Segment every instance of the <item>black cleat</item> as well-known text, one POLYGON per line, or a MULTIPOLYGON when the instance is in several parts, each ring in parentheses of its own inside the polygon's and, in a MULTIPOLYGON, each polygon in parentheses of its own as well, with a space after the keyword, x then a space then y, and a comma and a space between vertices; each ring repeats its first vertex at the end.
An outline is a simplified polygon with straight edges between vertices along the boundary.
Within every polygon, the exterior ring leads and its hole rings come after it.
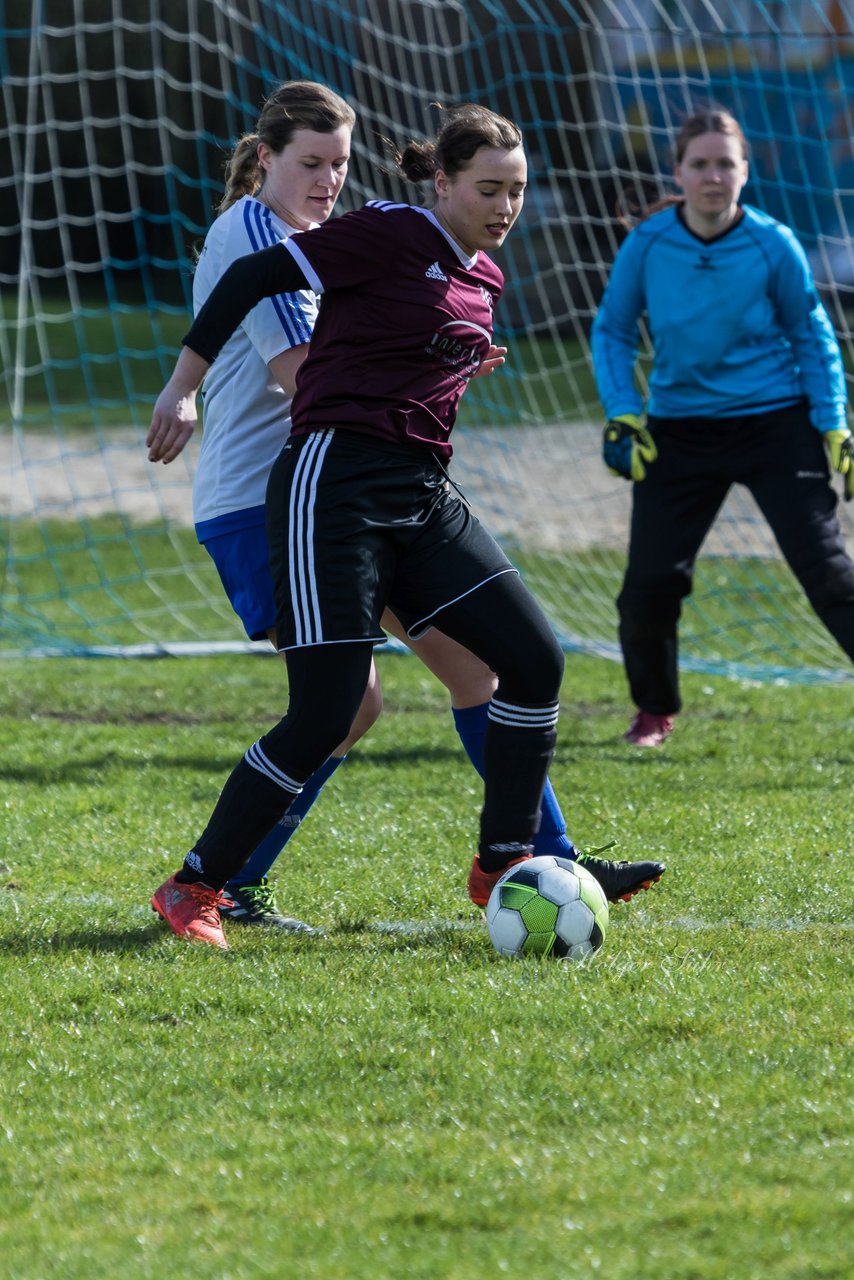
POLYGON ((608 902, 628 901, 639 891, 648 889, 661 878, 666 869, 666 865, 656 861, 644 861, 634 862, 610 860, 576 849, 576 859, 579 865, 583 867, 598 881, 608 902))
POLYGON ((224 892, 226 896, 219 906, 220 914, 224 920, 246 925, 271 927, 295 933, 316 934, 319 930, 297 919, 282 914, 275 899, 273 888, 265 877, 259 883, 242 885, 237 889, 227 886, 224 892))

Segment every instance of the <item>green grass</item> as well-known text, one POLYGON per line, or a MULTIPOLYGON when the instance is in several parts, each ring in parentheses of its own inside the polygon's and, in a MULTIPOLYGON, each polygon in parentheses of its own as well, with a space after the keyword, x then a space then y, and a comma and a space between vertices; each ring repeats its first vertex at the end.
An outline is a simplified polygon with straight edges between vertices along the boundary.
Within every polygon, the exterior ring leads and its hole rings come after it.
MULTIPOLYGON (((23 386, 23 423, 28 430, 101 426, 148 423, 154 401, 170 373, 188 325, 188 313, 181 308, 140 305, 139 301, 110 302, 95 296, 73 311, 66 297, 47 298, 37 321, 29 314, 19 352, 26 371, 23 386)), ((0 323, 9 328, 10 349, 19 350, 15 318, 15 298, 0 291, 0 323)), ((12 401, 11 371, 6 371, 6 394, 12 401)))
POLYGON ((117 515, 84 518, 78 523, 55 520, 15 520, 0 528, 0 547, 7 554, 0 558, 0 647, 52 646, 85 648, 168 640, 189 641, 230 635, 236 640, 246 638, 223 593, 213 562, 199 544, 193 530, 157 524, 132 524, 117 515))
MULTIPOLYGON (((795 577, 785 563, 746 554, 740 557, 708 556, 697 561, 692 594, 684 603, 679 632, 680 658, 694 670, 754 675, 765 679, 783 675, 803 680, 850 678, 850 666, 843 651, 814 615, 795 577)), ((506 548, 538 598, 547 604, 549 616, 559 635, 582 647, 610 641, 616 650, 616 603, 625 570, 625 553, 600 547, 545 555, 523 551, 511 546, 506 548)))
MULTIPOLYGON (((130 282, 124 282, 121 299, 92 292, 76 310, 61 293, 43 298, 38 321, 28 312, 20 351, 25 369, 23 423, 28 430, 51 430, 147 424, 156 397, 170 374, 191 314, 176 297, 168 304, 143 298, 130 282)), ((467 391, 461 410, 460 422, 470 425, 517 425, 532 422, 598 420, 601 410, 586 347, 571 333, 502 336, 500 327, 496 338, 510 347, 502 377, 475 380, 467 391)), ((8 329, 9 351, 18 351, 15 294, 0 290, 0 326, 8 329)), ((846 348, 842 354, 849 376, 854 370, 851 352, 846 348)), ((12 401, 12 373, 5 371, 6 395, 12 401)))
MULTIPOLYGON (((245 638, 223 594, 212 562, 191 530, 129 523, 118 516, 100 516, 73 522, 54 520, 14 520, 0 528, 0 650, 19 652, 31 647, 84 650, 93 647, 245 638)), ((815 618, 787 566, 770 560, 714 557, 701 560, 680 629, 680 649, 684 660, 703 670, 752 672, 768 678, 798 670, 800 680, 848 675, 843 653, 815 618)), ((510 547, 509 551, 539 598, 547 602, 553 626, 574 647, 616 645, 615 602, 624 569, 623 553, 601 548, 563 553, 535 554, 510 547)))
POLYGON ((0 891, 0 961, 3 967, 0 1118, 0 1254, 8 1280, 170 1277, 474 1280, 498 1275, 645 1280, 839 1280, 847 1274, 851 1226, 851 1041, 850 700, 831 688, 754 687, 687 676, 685 713, 664 751, 639 753, 619 741, 629 713, 620 668, 595 659, 569 658, 554 780, 580 843, 618 837, 623 854, 664 856, 670 870, 653 892, 614 910, 606 945, 588 966, 499 959, 463 887, 476 827, 480 789, 453 732, 444 693, 413 659, 380 654, 386 714, 336 777, 289 851, 279 877, 288 908, 325 927, 327 936, 299 940, 231 929, 229 954, 183 945, 147 909, 147 898, 198 834, 230 766, 284 704, 284 679, 275 659, 241 658, 126 663, 82 660, 4 662, 0 689, 6 888, 0 891))

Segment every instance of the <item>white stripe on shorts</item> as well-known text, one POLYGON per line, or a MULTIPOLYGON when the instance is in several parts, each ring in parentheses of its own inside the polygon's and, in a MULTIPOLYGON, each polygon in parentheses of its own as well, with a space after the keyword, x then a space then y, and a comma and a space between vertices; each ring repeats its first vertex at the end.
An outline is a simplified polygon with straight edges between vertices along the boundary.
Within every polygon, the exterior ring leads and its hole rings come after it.
POLYGON ((294 615, 295 646, 319 643, 323 641, 322 617, 316 587, 313 537, 314 531, 314 508, 318 480, 325 454, 332 441, 334 433, 331 429, 310 434, 301 449, 295 469, 289 504, 289 571, 291 602, 294 615))
POLYGON ((287 775, 270 761, 261 748, 257 740, 245 754, 244 758, 247 763, 291 795, 298 795, 302 790, 302 785, 287 775))
POLYGON ((489 704, 488 719, 508 727, 539 729, 554 728, 558 721, 559 703, 555 703, 545 707, 535 708, 510 704, 493 698, 489 704))

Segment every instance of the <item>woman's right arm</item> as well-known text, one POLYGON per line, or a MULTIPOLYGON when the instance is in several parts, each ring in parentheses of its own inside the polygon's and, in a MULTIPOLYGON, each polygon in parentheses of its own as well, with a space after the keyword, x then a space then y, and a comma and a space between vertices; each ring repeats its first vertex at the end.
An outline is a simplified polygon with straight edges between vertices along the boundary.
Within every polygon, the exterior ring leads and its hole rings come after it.
POLYGON ((169 463, 179 455, 190 438, 197 422, 196 395, 209 366, 207 361, 185 346, 180 353, 173 373, 156 402, 146 440, 149 461, 169 463))
POLYGON ((611 271, 610 278, 591 331, 591 350, 595 379, 607 420, 626 414, 637 415, 643 414, 643 400, 635 385, 634 370, 638 352, 639 334, 638 324, 645 307, 642 280, 642 246, 636 232, 630 235, 619 250, 611 271))
POLYGON ((214 287, 183 340, 183 347, 172 375, 157 400, 146 440, 149 461, 168 463, 178 456, 191 436, 197 422, 196 395, 211 364, 245 317, 262 298, 310 288, 309 282, 284 244, 278 244, 270 248, 245 255, 232 263, 214 287))
POLYGON ((183 340, 183 345, 199 356, 210 365, 249 312, 262 298, 313 288, 284 242, 244 256, 232 263, 213 288, 183 340))

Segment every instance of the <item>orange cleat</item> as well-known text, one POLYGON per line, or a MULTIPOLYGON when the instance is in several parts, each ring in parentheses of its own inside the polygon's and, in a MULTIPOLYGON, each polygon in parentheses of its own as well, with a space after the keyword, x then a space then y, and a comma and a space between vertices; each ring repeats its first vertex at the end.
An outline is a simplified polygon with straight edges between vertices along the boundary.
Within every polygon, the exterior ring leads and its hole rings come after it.
POLYGON ((216 890, 200 882, 187 884, 178 883, 173 875, 156 891, 151 900, 152 909, 162 917, 176 935, 203 942, 227 950, 228 945, 223 932, 219 908, 226 898, 221 890, 216 890))
POLYGON ((482 870, 478 855, 474 857, 468 880, 468 893, 474 904, 485 909, 492 890, 499 879, 510 867, 530 859, 534 855, 528 854, 521 857, 511 860, 505 867, 493 872, 486 872, 482 870))

